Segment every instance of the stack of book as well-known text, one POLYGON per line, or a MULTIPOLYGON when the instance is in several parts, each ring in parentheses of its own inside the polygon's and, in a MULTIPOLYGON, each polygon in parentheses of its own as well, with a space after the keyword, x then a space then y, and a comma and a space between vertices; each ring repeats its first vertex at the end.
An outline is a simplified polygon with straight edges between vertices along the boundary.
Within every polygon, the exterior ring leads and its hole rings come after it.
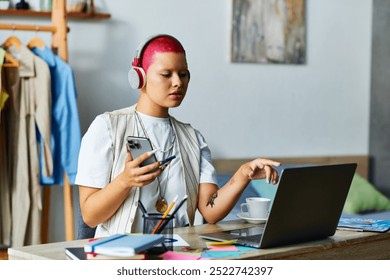
POLYGON ((100 238, 87 243, 82 247, 71 247, 65 248, 65 252, 68 257, 75 260, 106 260, 141 259, 145 259, 145 251, 159 244, 163 243, 164 239, 164 235, 160 234, 142 234, 138 235, 132 234, 116 234, 109 237, 100 238))
POLYGON ((106 255, 102 254, 90 253, 85 252, 84 247, 67 247, 66 249, 65 247, 65 252, 68 257, 73 260, 139 260, 146 259, 146 254, 143 253, 135 254, 132 256, 125 257, 111 256, 106 255))

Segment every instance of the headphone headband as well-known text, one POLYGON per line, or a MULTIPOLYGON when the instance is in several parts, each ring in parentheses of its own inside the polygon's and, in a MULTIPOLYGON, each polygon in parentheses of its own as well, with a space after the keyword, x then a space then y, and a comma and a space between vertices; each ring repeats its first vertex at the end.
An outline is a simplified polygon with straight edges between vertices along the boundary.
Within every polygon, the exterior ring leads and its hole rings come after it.
POLYGON ((157 34, 147 38, 147 39, 138 46, 132 63, 132 66, 138 67, 142 67, 142 56, 145 48, 148 44, 149 43, 156 38, 161 37, 169 37, 173 39, 177 40, 177 39, 170 35, 166 34, 157 34))
POLYGON ((128 75, 128 80, 132 88, 137 89, 143 88, 145 86, 146 80, 146 75, 144 69, 142 68, 142 64, 143 54, 146 47, 151 41, 159 37, 168 37, 176 41, 181 45, 181 43, 174 37, 170 35, 166 34, 158 34, 149 37, 143 42, 139 45, 135 53, 135 55, 132 64, 131 62, 132 68, 129 70, 128 75))

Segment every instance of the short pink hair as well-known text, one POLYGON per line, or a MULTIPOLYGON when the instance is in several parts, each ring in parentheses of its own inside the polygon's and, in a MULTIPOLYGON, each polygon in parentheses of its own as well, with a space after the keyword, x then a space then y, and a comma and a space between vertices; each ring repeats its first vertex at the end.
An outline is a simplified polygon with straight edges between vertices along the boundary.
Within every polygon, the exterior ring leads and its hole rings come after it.
POLYGON ((173 52, 174 53, 185 53, 184 49, 180 42, 175 38, 171 36, 166 35, 162 35, 152 39, 144 48, 143 52, 141 55, 141 65, 145 72, 146 73, 149 67, 153 62, 154 55, 157 53, 173 52))

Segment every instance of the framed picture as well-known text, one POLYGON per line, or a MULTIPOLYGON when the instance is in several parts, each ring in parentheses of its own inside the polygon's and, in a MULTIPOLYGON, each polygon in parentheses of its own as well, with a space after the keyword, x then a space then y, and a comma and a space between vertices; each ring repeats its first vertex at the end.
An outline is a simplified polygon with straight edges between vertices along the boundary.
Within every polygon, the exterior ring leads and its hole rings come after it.
POLYGON ((284 64, 304 64, 306 52, 305 33, 305 0, 232 0, 232 23, 231 46, 231 61, 241 63, 261 63, 284 64))

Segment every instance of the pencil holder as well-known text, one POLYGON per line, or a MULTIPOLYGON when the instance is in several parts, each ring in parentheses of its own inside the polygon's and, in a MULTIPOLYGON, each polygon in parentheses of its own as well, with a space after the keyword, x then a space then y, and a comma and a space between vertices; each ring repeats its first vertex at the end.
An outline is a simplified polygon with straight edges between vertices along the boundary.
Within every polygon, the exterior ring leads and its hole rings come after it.
POLYGON ((164 252, 168 250, 172 250, 174 241, 173 236, 173 226, 174 216, 168 214, 164 219, 162 214, 158 213, 151 213, 142 216, 144 220, 143 229, 143 234, 163 234, 165 238, 164 239, 164 243, 161 245, 157 245, 151 249, 154 253, 164 252))

